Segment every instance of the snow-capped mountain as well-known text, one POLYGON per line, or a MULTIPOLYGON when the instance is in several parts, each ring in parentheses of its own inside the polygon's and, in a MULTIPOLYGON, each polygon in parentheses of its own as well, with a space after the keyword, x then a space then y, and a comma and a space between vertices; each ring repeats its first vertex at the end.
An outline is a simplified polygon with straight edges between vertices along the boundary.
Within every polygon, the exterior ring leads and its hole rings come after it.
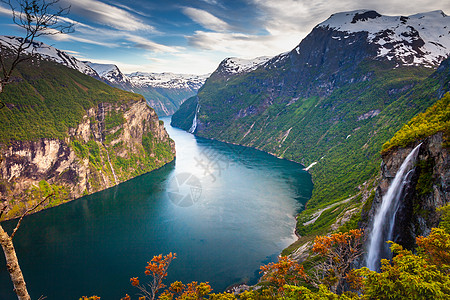
POLYGON ((129 78, 121 72, 119 68, 116 65, 112 64, 102 64, 90 62, 84 62, 97 72, 100 77, 108 83, 115 84, 123 85, 124 84, 129 84, 130 82, 129 78))
POLYGON ((156 73, 136 72, 125 75, 121 71, 115 64, 104 64, 88 62, 84 62, 96 71, 103 80, 112 85, 119 85, 123 86, 126 85, 126 89, 152 88, 175 89, 182 89, 196 91, 201 87, 209 76, 209 74, 204 75, 182 74, 176 74, 168 72, 160 73, 156 73))
POLYGON ((267 62, 271 57, 265 56, 261 57, 259 57, 252 59, 243 59, 234 57, 228 58, 225 59, 221 64, 222 71, 230 74, 234 74, 248 72, 255 70, 260 66, 267 62))
POLYGON ((210 75, 196 75, 167 73, 153 73, 137 72, 127 75, 122 73, 120 69, 115 64, 103 64, 86 62, 91 68, 95 70, 103 81, 112 86, 126 90, 142 94, 146 99, 149 105, 154 108, 158 115, 163 116, 171 115, 176 111, 183 101, 190 97, 195 95, 210 75))
MULTIPOLYGON (((42 58, 46 60, 50 60, 64 65, 68 67, 95 78, 98 80, 99 76, 95 70, 85 63, 80 61, 71 55, 65 52, 45 44, 41 42, 34 42, 32 46, 25 53, 38 55, 42 58)), ((23 41, 23 37, 5 36, 0 36, 0 44, 9 48, 15 48, 23 41)))
POLYGON ((229 75, 245 73, 255 70, 259 67, 263 65, 272 58, 264 55, 263 57, 259 57, 252 59, 245 59, 234 57, 227 58, 222 61, 219 66, 215 72, 222 75, 229 75))
POLYGON ((334 31, 337 33, 345 33, 345 35, 337 34, 331 38, 341 41, 351 40, 351 36, 357 33, 363 32, 367 34, 367 42, 377 47, 377 57, 397 61, 403 65, 421 65, 429 67, 437 67, 450 53, 450 16, 447 16, 442 10, 416 14, 409 16, 384 16, 372 10, 357 10, 359 11, 346 12, 333 14, 325 21, 316 26, 322 28, 334 31))
MULTIPOLYGON (((146 99, 149 105, 161 116, 170 115, 174 113, 182 102, 188 98, 195 95, 200 87, 203 85, 209 75, 191 75, 167 73, 145 73, 139 72, 131 74, 128 76, 122 73, 120 69, 114 64, 103 64, 86 61, 81 61, 69 54, 53 47, 40 42, 34 42, 26 52, 30 54, 36 55, 45 60, 53 61, 102 81, 112 86, 133 92, 142 94, 146 99)), ((19 44, 24 40, 20 37, 4 36, 0 36, 0 45, 12 49, 17 48, 19 44)))
POLYGON ((204 83, 209 76, 209 74, 203 75, 181 74, 167 73, 154 73, 136 72, 128 75, 132 84, 137 87, 152 87, 156 88, 177 89, 189 89, 197 91, 204 83))

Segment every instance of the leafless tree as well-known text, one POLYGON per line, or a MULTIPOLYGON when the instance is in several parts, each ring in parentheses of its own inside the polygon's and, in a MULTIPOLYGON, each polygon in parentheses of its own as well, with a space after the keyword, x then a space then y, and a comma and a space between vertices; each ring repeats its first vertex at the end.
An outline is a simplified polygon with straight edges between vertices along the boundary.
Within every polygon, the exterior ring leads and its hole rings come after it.
MULTIPOLYGON (((11 50, 6 47, 0 47, 0 62, 1 71, 0 78, 0 94, 3 92, 4 88, 11 80, 12 73, 16 69, 17 65, 31 57, 36 49, 34 45, 35 39, 42 36, 49 35, 63 34, 73 32, 73 24, 60 20, 70 12, 70 6, 63 8, 59 6, 59 0, 0 0, 0 2, 5 4, 10 7, 13 22, 18 26, 24 30, 24 36, 18 39, 16 44, 12 45, 11 50)), ((4 107, 5 103, 0 100, 0 109, 4 107)))

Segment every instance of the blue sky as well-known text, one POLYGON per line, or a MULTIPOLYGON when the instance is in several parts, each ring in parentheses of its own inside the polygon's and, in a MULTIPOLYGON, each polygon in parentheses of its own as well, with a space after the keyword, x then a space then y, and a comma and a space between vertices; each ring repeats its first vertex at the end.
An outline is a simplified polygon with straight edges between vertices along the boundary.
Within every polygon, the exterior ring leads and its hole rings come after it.
MULTIPOLYGON (((61 7, 71 5, 71 10, 67 20, 75 23, 75 32, 67 35, 60 35, 41 40, 46 43, 67 51, 82 60, 88 60, 100 63, 114 63, 127 74, 135 71, 152 72, 167 72, 201 74, 212 72, 224 58, 234 56, 244 58, 252 58, 260 56, 272 56, 293 49, 312 29, 316 25, 329 17, 332 13, 365 8, 377 10, 380 14, 393 15, 407 15, 440 9, 449 15, 450 11, 450 1, 446 0, 261 0, 191 0, 185 1, 167 0, 161 1, 149 0, 60 0, 61 7)), ((19 35, 22 33, 12 23, 8 8, 0 3, 0 35, 19 35)))

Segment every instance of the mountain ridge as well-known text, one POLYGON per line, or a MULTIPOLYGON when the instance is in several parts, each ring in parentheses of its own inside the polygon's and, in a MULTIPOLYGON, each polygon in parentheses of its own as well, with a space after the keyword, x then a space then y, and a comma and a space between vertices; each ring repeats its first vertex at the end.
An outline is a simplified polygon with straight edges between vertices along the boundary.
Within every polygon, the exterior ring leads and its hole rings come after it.
POLYGON ((100 74, 101 79, 111 86, 118 87, 125 90, 142 94, 151 107, 155 109, 158 115, 163 116, 172 115, 179 106, 183 102, 190 97, 196 95, 197 91, 199 90, 206 80, 208 75, 176 74, 168 72, 160 73, 136 72, 128 74, 123 74, 117 66, 112 64, 101 64, 88 62, 88 64, 100 74))
MULTIPOLYGON (((80 61, 75 57, 66 52, 40 42, 34 42, 24 53, 37 55, 43 59, 56 62, 90 76, 107 84, 127 91, 139 93, 145 97, 150 106, 154 108, 158 115, 164 116, 173 114, 174 112, 184 100, 196 94, 198 90, 206 80, 208 74, 204 75, 176 74, 167 72, 163 73, 153 73, 137 72, 127 75, 122 72, 115 64, 104 64, 87 61, 80 61)), ((9 36, 0 36, 0 45, 10 48, 15 46, 24 38, 9 36)))

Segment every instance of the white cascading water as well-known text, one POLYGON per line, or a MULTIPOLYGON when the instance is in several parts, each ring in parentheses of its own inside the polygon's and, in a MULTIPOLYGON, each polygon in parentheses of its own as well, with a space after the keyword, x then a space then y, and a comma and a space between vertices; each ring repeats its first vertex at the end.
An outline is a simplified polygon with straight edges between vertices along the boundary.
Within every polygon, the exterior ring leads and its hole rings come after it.
POLYGON ((198 103, 197 105, 193 121, 192 125, 188 131, 190 133, 194 133, 196 129, 197 125, 197 115, 199 111, 200 106, 199 105, 198 103))
POLYGON ((370 234, 368 248, 367 247, 366 266, 373 271, 378 271, 379 269, 381 257, 381 252, 385 249, 390 252, 386 241, 392 240, 393 236, 394 222, 403 192, 405 186, 409 181, 410 174, 414 165, 421 144, 418 144, 406 158, 398 171, 387 192, 382 198, 382 202, 375 215, 370 234))

